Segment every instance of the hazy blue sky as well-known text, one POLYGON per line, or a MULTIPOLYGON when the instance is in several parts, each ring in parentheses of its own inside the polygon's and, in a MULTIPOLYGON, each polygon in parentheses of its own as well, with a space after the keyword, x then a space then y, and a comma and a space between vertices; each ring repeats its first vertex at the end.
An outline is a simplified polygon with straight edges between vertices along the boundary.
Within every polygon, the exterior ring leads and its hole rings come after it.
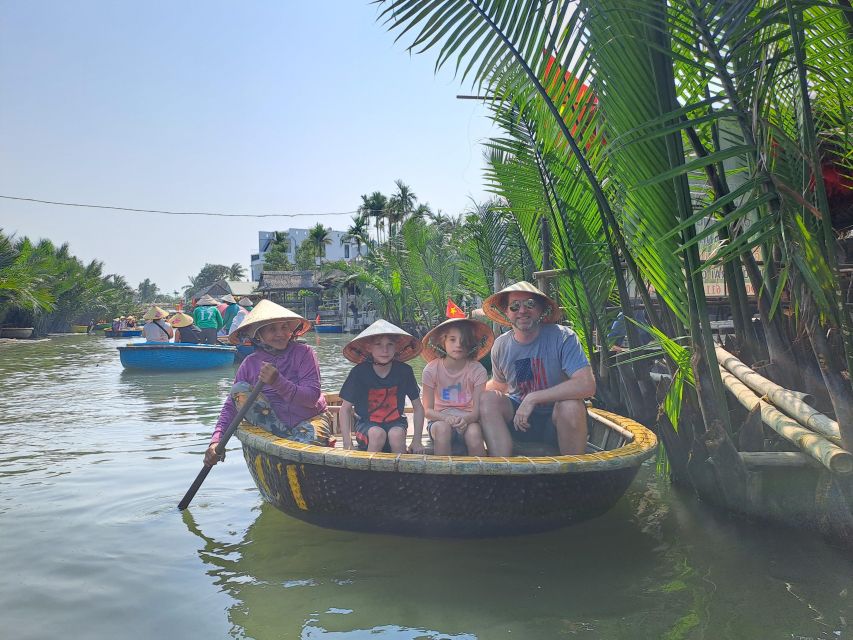
MULTIPOLYGON (((492 131, 481 103, 454 99, 457 94, 471 92, 452 77, 452 68, 433 75, 434 52, 412 57, 376 19, 378 9, 364 0, 272 1, 1 0, 0 5, 0 195, 150 209, 247 213, 313 213, 356 210, 361 194, 379 190, 389 195, 399 177, 414 190, 420 201, 454 215, 487 196, 482 185, 482 142, 492 131)), ((257 251, 257 231, 311 226, 317 222, 345 230, 352 216, 251 219, 184 217, 71 208, 0 199, 0 228, 9 233, 69 243, 73 253, 85 260, 101 259, 107 271, 124 275, 133 286, 147 276, 168 293, 186 284, 206 262, 249 265, 250 254, 257 251)))

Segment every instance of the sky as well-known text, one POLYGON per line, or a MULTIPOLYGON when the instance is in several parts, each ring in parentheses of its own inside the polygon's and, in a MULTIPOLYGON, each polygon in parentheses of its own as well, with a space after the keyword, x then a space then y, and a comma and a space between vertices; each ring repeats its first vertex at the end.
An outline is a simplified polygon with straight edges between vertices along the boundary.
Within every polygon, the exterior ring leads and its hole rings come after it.
POLYGON ((143 2, 108 0, 1 0, 0 5, 0 196, 70 203, 172 211, 256 214, 309 214, 298 217, 242 218, 160 215, 52 205, 0 198, 0 229, 7 234, 69 243, 71 252, 86 262, 100 259, 106 273, 122 274, 133 287, 147 277, 167 293, 182 289, 205 263, 250 265, 250 254, 258 252, 258 231, 311 227, 318 222, 341 231, 348 227, 363 195, 378 190, 390 196, 397 178, 408 184, 422 202, 453 216, 488 198, 483 181, 483 142, 493 131, 481 102, 455 98, 474 91, 454 78, 452 66, 434 73, 435 51, 412 56, 377 19, 379 9, 365 0, 292 1, 154 0, 143 2))

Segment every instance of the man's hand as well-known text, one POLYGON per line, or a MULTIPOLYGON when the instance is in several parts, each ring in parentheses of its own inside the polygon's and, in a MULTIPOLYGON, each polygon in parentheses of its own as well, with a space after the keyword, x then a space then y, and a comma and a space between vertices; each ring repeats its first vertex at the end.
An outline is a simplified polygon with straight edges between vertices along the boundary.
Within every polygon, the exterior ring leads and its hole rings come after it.
POLYGON ((279 373, 275 366, 268 362, 264 362, 259 373, 259 379, 266 385, 271 385, 275 383, 278 378, 279 373))
POLYGON ((523 399, 516 412, 513 420, 514 426, 516 430, 524 432, 528 430, 531 426, 529 420, 531 415, 537 404, 535 400, 535 392, 530 393, 523 399))

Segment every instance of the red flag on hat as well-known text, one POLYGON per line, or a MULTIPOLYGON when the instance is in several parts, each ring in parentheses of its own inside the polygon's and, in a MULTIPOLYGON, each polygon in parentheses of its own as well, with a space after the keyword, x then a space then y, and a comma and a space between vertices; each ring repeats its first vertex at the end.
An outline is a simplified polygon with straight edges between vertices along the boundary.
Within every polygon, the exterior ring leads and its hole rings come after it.
POLYGON ((446 318, 465 318, 466 316, 464 311, 459 307, 450 299, 448 299, 446 310, 446 318))

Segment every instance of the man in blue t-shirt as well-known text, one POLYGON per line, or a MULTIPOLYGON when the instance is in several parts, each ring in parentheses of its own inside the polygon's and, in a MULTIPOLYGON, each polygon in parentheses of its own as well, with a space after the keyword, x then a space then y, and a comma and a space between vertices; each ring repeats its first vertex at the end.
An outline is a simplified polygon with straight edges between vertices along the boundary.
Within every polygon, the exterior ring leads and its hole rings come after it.
POLYGON ((496 338, 491 354, 493 371, 480 402, 480 416, 489 456, 512 456, 513 441, 555 441, 562 455, 585 453, 587 437, 587 416, 584 399, 595 394, 596 383, 589 362, 575 334, 570 328, 556 324, 562 315, 557 303, 529 283, 521 281, 485 299, 483 309, 488 317, 512 330, 496 338))

